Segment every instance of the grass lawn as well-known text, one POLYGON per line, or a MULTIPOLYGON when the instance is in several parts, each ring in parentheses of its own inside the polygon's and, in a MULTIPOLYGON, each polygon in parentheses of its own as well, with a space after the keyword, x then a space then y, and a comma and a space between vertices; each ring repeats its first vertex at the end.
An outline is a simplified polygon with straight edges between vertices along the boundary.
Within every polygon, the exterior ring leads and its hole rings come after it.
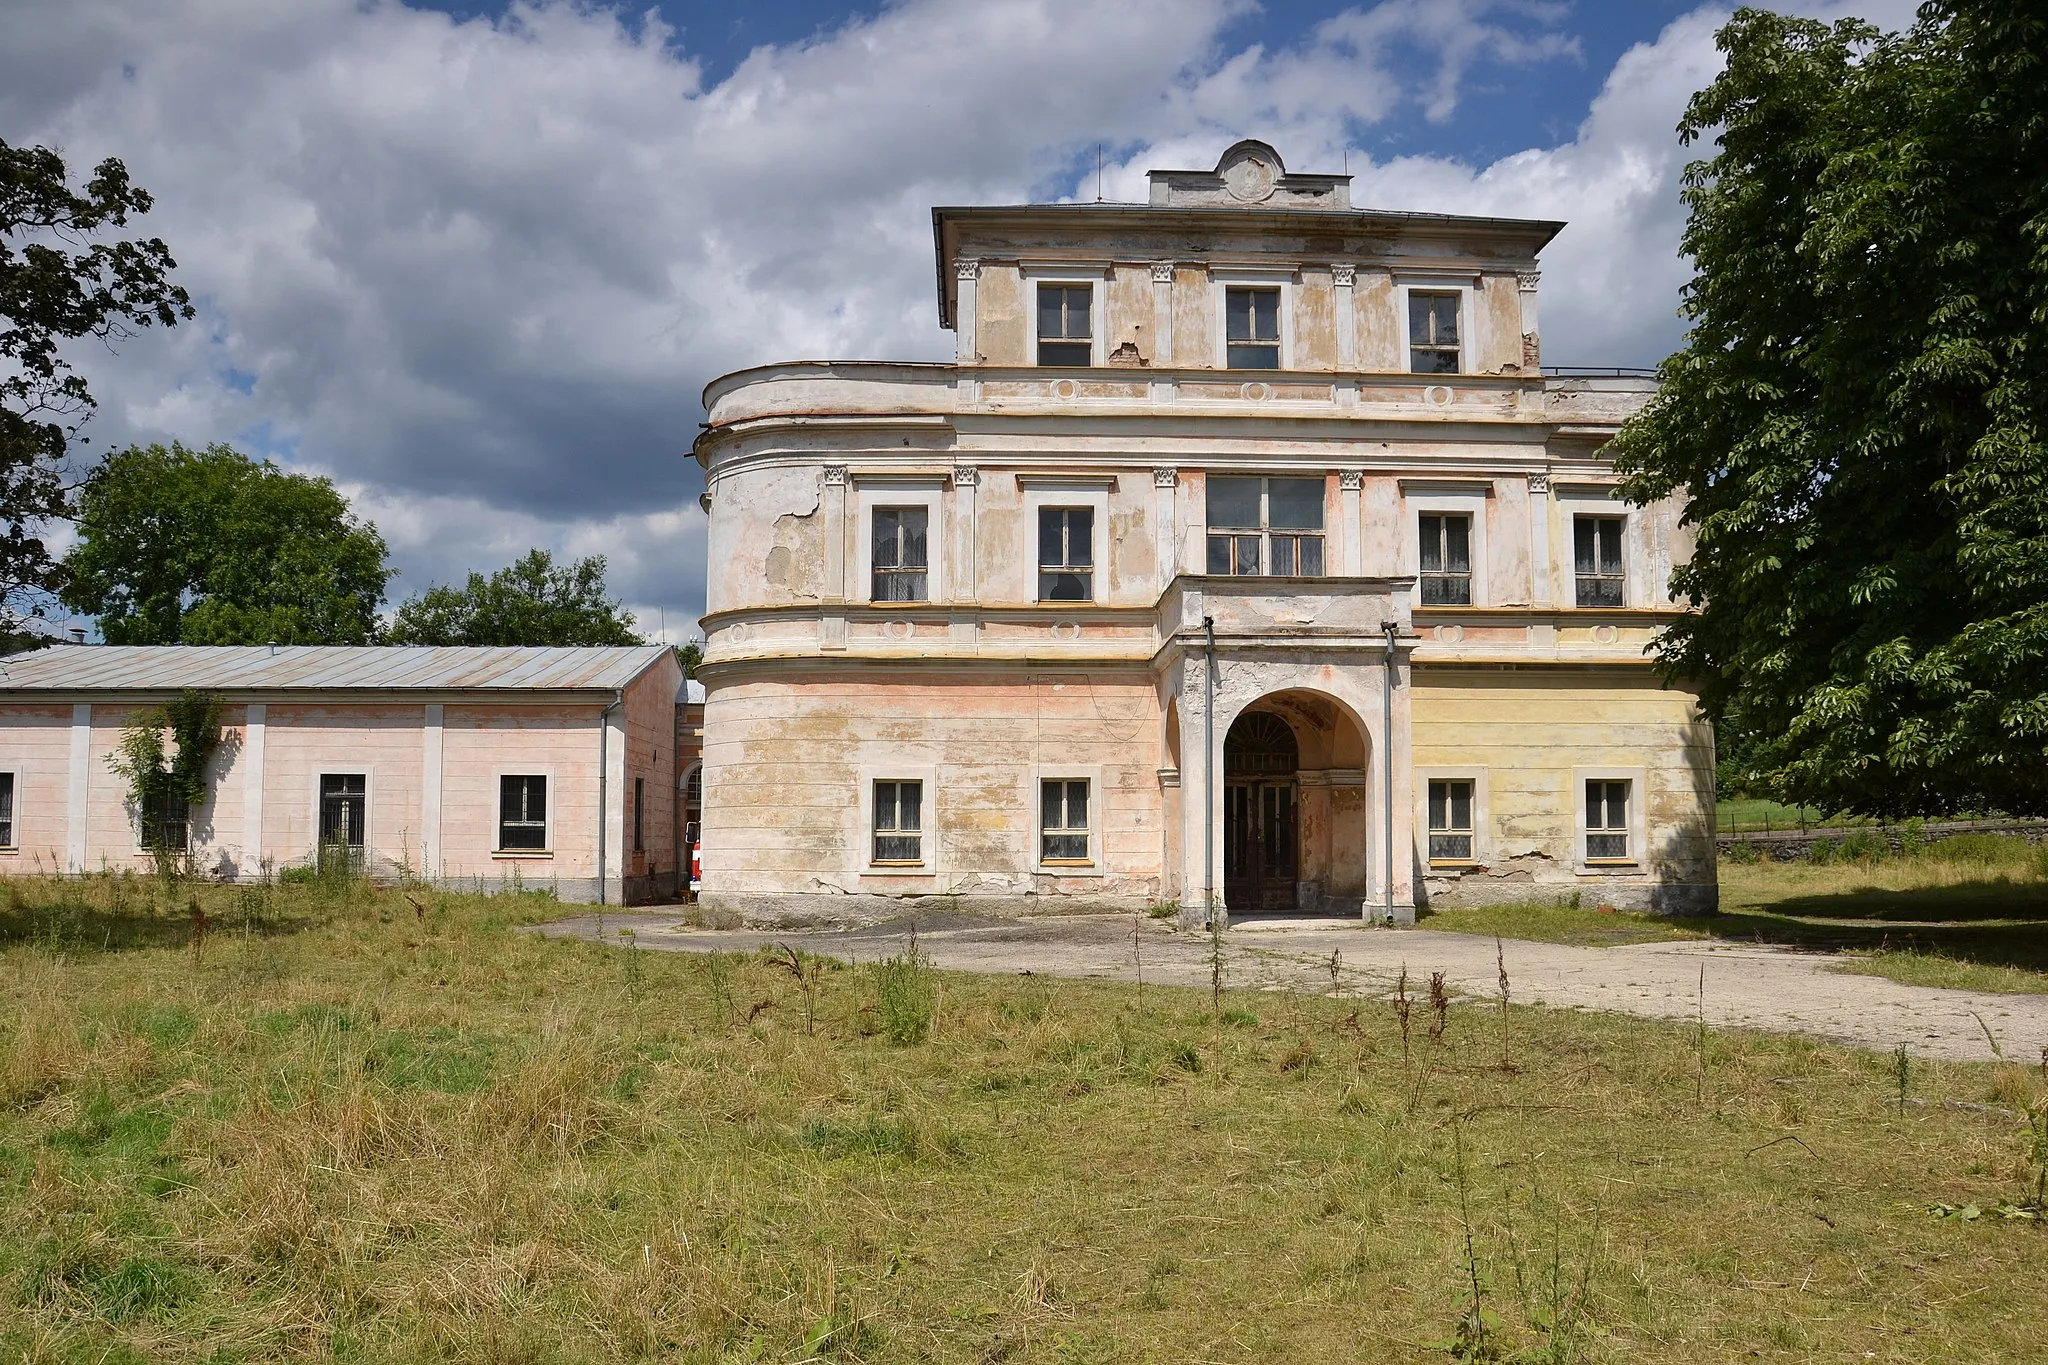
POLYGON ((1721 861, 1721 913, 1684 919, 1572 909, 1556 903, 1446 909, 1424 916, 1425 927, 1590 946, 1680 938, 1717 937, 1847 951, 1853 959, 1844 969, 1913 984, 1996 992, 2048 993, 2048 853, 2012 837, 1971 835, 1934 844, 1920 854, 1821 864, 1721 861))
POLYGON ((1461 1003, 1433 1011, 1425 982, 1404 1023, 1393 1002, 1226 992, 1217 1013, 1207 992, 814 964, 611 949, 517 932, 558 908, 536 899, 305 888, 193 889, 103 881, 0 884, 0 1354, 21 1360, 1334 1361, 1469 1358, 1581 1361, 2028 1360, 2048 1337, 2048 1225, 1999 1214, 2034 1197, 2039 1171, 2021 1118, 1942 1106, 1950 1098, 2024 1110, 2048 1088, 2026 1067, 1912 1063, 1903 1108, 1893 1059, 1787 1037, 1712 1032, 1614 1016, 1461 1003), (195 951, 192 903, 211 917, 195 951))
POLYGON ((1834 815, 1815 807, 1788 806, 1764 798, 1735 798, 1719 801, 1716 808, 1717 830, 1723 833, 1770 829, 1775 830, 1798 829, 1802 823, 1807 827, 1870 824, 1867 818, 1834 815))

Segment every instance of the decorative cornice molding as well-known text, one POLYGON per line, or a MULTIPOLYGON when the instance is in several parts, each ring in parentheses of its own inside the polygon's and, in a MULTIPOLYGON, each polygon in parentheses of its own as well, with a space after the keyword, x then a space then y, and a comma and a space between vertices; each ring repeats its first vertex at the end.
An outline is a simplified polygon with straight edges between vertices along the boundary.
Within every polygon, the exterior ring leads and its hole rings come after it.
POLYGON ((1155 467, 1153 470, 1154 488, 1172 488, 1177 485, 1178 471, 1176 467, 1155 467))

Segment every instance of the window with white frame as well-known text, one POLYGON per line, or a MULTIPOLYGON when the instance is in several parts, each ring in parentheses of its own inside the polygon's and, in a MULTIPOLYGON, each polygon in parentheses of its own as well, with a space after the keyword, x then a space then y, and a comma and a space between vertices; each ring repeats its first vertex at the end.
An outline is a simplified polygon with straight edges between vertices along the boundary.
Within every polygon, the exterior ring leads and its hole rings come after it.
POLYGON ((1042 780, 1040 786, 1040 862, 1045 863, 1085 863, 1090 861, 1090 832, 1089 817, 1090 783, 1087 779, 1056 778, 1042 780))
POLYGON ((1458 374, 1461 370, 1461 352, 1459 332, 1459 314, 1461 297, 1459 293, 1411 290, 1408 295, 1411 372, 1422 374, 1458 374))
POLYGON ((1431 512, 1420 514, 1418 519, 1419 579, 1421 605, 1471 605, 1471 519, 1469 515, 1431 512))
MULTIPOLYGON (((543 775, 526 774, 500 776, 500 807, 497 849, 510 852, 535 852, 548 850, 547 778, 543 775)), ((638 835, 637 791, 636 793, 636 848, 638 835)))
POLYGON ((1038 362, 1040 366, 1085 367, 1093 363, 1093 345, 1091 322, 1093 287, 1086 283, 1060 283, 1044 282, 1037 285, 1038 323, 1038 362))
POLYGON ((1207 480, 1208 573, 1226 576, 1322 576, 1324 572, 1324 480, 1320 478, 1262 478, 1211 475, 1207 480))
POLYGON ((1632 782, 1626 779, 1588 779, 1585 784, 1585 855, 1588 862, 1621 862, 1631 860, 1629 844, 1629 812, 1632 782))
POLYGON ((1093 553, 1092 536, 1095 517, 1093 507, 1040 507, 1038 511, 1039 545, 1039 601, 1093 601, 1093 553))
POLYGON ((879 602, 922 602, 930 600, 929 585, 928 533, 929 511, 925 506, 876 506, 871 513, 871 542, 872 600, 879 602))
POLYGON ((1474 857, 1474 784, 1471 780, 1449 779, 1433 780, 1427 783, 1427 821, 1428 857, 1431 862, 1469 862, 1474 857))
POLYGON ((1625 574, 1622 552, 1624 518, 1609 516, 1577 516, 1574 521, 1574 555, 1577 605, 1583 607, 1622 607, 1625 602, 1625 574))
POLYGON ((873 783, 872 862, 885 865, 914 865, 923 863, 923 784, 921 780, 884 779, 873 783))
POLYGON ((11 772, 0 772, 0 848, 14 848, 16 843, 14 805, 15 791, 15 774, 11 772))
POLYGON ((1230 286, 1225 289, 1226 339, 1226 367, 1233 369, 1280 369, 1280 289, 1276 286, 1230 286))

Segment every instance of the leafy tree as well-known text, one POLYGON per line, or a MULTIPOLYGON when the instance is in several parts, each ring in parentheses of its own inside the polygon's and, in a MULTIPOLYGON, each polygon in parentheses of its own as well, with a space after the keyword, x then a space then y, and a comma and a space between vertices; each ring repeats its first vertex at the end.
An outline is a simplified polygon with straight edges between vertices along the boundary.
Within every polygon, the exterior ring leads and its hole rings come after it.
POLYGON ((392 643, 423 645, 584 646, 641 644, 633 616, 610 597, 605 581, 606 560, 600 555, 557 566, 548 550, 534 549, 518 561, 486 578, 472 571, 463 587, 435 586, 401 604, 385 637, 392 643))
POLYGON ((373 639, 386 582, 385 544, 374 527, 351 516, 347 502, 325 478, 286 473, 269 461, 257 462, 222 444, 197 452, 176 444, 130 447, 111 456, 88 477, 79 495, 78 542, 64 560, 68 577, 61 596, 72 609, 97 615, 104 639, 117 644, 367 644, 373 639))
POLYGON ((184 823, 208 798, 207 768, 224 737, 221 723, 224 701, 219 694, 187 690, 166 704, 144 711, 124 730, 117 750, 106 759, 111 769, 125 781, 131 806, 141 815, 144 847, 160 858, 176 854, 189 864, 189 840, 168 840, 168 825, 184 823), (176 746, 167 754, 164 744, 167 730, 176 746))
POLYGON ((701 640, 692 640, 674 647, 678 662, 682 669, 686 680, 695 678, 703 659, 703 645, 701 640))
POLYGON ((160 239, 84 243, 85 238, 108 227, 119 227, 153 207, 150 194, 131 184, 121 161, 102 160, 80 194, 71 190, 66 165, 57 153, 42 147, 15 148, 0 140, 0 627, 14 635, 25 617, 41 614, 36 598, 59 587, 62 574, 39 533, 42 525, 71 511, 61 460, 93 403, 87 384, 57 354, 58 341, 90 336, 109 343, 153 322, 167 327, 194 315, 185 291, 167 280, 175 263, 160 239))
POLYGON ((1673 583, 1696 610, 1661 637, 1664 664, 1697 685, 1729 748, 1744 751, 1764 788, 1785 799, 1876 814, 1933 814, 1965 807, 2048 814, 2048 158, 2048 10, 1987 0, 1926 4, 1909 32, 1889 36, 1855 20, 1825 25, 1744 8, 1719 34, 1726 71, 1693 99, 1678 132, 1686 143, 1711 137, 1714 154, 1687 167, 1685 248, 1697 267, 1683 298, 1689 341, 1660 368, 1661 392, 1617 440, 1635 498, 1683 492, 1698 550, 1673 583))

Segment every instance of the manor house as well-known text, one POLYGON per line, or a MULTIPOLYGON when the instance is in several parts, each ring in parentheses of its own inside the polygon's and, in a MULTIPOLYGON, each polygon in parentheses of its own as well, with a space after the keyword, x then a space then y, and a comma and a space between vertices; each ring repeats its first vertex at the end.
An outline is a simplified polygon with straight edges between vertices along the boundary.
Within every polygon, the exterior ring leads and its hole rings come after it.
POLYGON ((1665 686, 1644 647, 1674 613, 1667 582, 1690 548, 1676 505, 1625 503, 1603 446, 1651 391, 1646 378, 1549 375, 1540 366, 1537 257, 1562 223, 1353 208, 1348 177, 1289 173, 1271 146, 1243 141, 1209 170, 1151 172, 1149 201, 937 208, 933 213, 938 319, 958 336, 952 363, 802 361, 761 366, 712 381, 695 454, 707 472, 709 528, 702 901, 750 919, 870 917, 924 903, 1008 912, 1177 907, 1184 919, 1296 911, 1413 921, 1417 904, 1536 898, 1693 912, 1715 906, 1711 734, 1688 693, 1665 686))

